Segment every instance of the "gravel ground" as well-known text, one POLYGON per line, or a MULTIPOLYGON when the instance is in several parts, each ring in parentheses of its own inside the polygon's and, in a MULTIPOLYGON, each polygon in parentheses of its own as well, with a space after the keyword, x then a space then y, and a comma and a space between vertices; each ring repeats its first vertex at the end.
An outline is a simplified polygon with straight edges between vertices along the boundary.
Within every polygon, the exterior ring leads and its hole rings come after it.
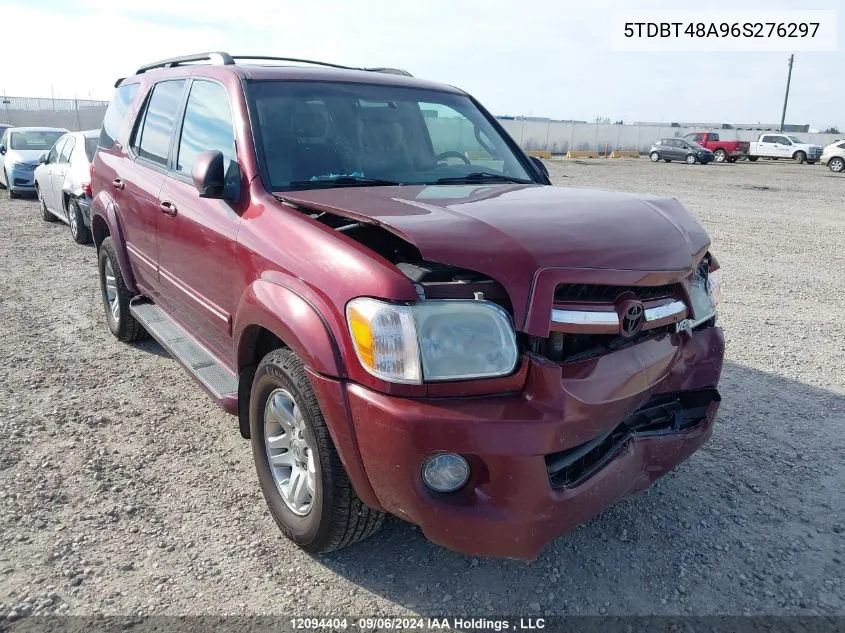
POLYGON ((708 228, 725 275, 722 320, 728 341, 720 420, 708 445, 642 495, 618 505, 553 544, 533 563, 468 558, 430 544, 416 528, 394 519, 376 538, 330 556, 311 558, 282 538, 269 516, 258 487, 247 442, 240 439, 234 419, 219 411, 156 344, 121 345, 107 332, 98 295, 94 248, 74 245, 64 224, 41 222, 35 201, 0 200, 0 473, 0 615, 12 618, 34 613, 105 614, 410 614, 845 614, 845 328, 840 306, 845 289, 845 181, 822 167, 774 163, 697 166, 630 160, 549 163, 556 184, 655 193, 678 197, 708 228))

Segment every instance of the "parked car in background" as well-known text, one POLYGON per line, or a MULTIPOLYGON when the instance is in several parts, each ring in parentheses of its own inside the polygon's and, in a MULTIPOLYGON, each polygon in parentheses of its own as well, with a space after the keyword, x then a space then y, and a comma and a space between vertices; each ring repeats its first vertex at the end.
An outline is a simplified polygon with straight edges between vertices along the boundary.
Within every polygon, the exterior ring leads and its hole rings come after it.
POLYGON ((14 127, 6 130, 0 138, 0 186, 9 189, 10 198, 15 198, 24 193, 35 193, 34 172, 38 165, 39 158, 44 152, 49 150, 60 137, 69 131, 62 128, 34 127, 14 127))
MULTIPOLYGON (((92 223, 106 326, 121 341, 153 334, 221 408, 239 417, 241 433, 251 439, 257 477, 272 516, 286 536, 310 552, 327 552, 375 533, 387 511, 420 526, 427 537, 441 545, 474 555, 535 558, 544 544, 654 481, 701 447, 712 431, 720 399, 717 389, 725 342, 716 320, 720 271, 706 232, 677 199, 552 187, 545 166, 527 156, 491 115, 460 89, 379 69, 353 69, 264 57, 257 66, 245 58, 214 52, 149 64, 120 82, 105 116, 93 169, 92 223)), ((684 147, 695 159, 708 160, 709 149, 684 147)))
POLYGON ((14 127, 13 125, 5 123, 0 123, 0 138, 2 138, 2 136, 5 132, 8 129, 14 127))
POLYGON ((68 223, 72 237, 77 243, 84 244, 90 242, 90 208, 92 196, 90 167, 96 150, 99 129, 65 134, 54 145, 48 153, 43 154, 39 159, 41 163, 35 170, 35 187, 40 206, 42 217, 45 221, 51 221, 57 218, 68 223))
POLYGON ((698 144, 712 151, 714 155, 714 162, 734 162, 747 156, 750 145, 748 141, 721 139, 719 134, 714 132, 695 132, 684 135, 684 139, 698 144))
POLYGON ((845 139, 840 139, 829 145, 824 148, 820 161, 822 164, 827 165, 830 170, 835 173, 845 173, 845 139))
POLYGON ((790 159, 800 164, 814 164, 820 160, 823 149, 820 145, 805 143, 798 137, 781 134, 764 133, 759 136, 758 140, 750 144, 748 159, 754 161, 763 158, 776 160, 781 159, 790 159))
POLYGON ((649 152, 649 156, 652 162, 657 162, 662 159, 666 162, 679 161, 684 161, 689 164, 696 164, 694 163, 706 164, 714 160, 714 153, 708 149, 694 142, 680 138, 671 138, 656 141, 652 146, 649 152))

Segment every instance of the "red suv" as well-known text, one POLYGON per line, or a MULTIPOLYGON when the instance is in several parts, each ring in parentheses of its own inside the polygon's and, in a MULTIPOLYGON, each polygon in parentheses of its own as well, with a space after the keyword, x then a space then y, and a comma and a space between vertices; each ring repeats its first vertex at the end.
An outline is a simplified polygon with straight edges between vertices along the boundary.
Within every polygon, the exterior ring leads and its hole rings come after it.
POLYGON ((301 60, 241 58, 215 53, 172 59, 144 67, 119 83, 103 125, 93 169, 92 226, 108 327, 125 342, 151 333, 223 409, 238 417, 242 435, 251 439, 259 481, 273 517, 287 536, 310 552, 325 552, 357 541, 377 531, 386 511, 418 525, 433 542, 470 554, 533 559, 546 543, 659 477, 694 452, 710 436, 720 399, 717 391, 725 340, 715 323, 720 274, 706 232, 676 200, 551 186, 543 164, 528 157, 479 103, 460 89, 420 80, 393 69, 354 69, 301 60))

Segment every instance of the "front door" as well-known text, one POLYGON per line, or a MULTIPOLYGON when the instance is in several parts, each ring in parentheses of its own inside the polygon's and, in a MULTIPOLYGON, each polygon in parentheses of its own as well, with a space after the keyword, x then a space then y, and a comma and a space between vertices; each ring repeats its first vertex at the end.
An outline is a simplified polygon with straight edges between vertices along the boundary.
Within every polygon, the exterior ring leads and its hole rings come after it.
POLYGON ((55 209, 52 182, 52 173, 55 166, 59 159, 60 154, 67 141, 68 136, 64 136, 59 138, 49 152, 43 170, 43 174, 38 183, 40 195, 45 205, 48 209, 55 209))
POLYGON ((162 187, 159 201, 163 211, 158 220, 158 244, 162 294, 172 316, 182 323, 190 324, 192 332, 204 346, 226 363, 233 363, 232 316, 238 300, 236 270, 234 265, 235 249, 240 217, 225 200, 200 198, 191 178, 191 171, 198 154, 210 149, 223 152, 227 176, 234 189, 239 186, 232 117, 227 92, 220 84, 204 80, 194 80, 191 85, 181 130, 178 136, 175 159, 171 161, 171 170, 162 187))

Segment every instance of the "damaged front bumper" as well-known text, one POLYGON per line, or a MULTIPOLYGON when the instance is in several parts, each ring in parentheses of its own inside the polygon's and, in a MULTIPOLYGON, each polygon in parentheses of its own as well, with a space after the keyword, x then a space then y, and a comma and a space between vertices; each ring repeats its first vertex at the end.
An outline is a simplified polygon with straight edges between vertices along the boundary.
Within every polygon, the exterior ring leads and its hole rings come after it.
POLYGON ((724 351, 724 339, 720 328, 710 327, 691 332, 671 333, 598 358, 562 365, 529 354, 523 361, 529 363, 526 380, 520 393, 472 398, 412 399, 384 395, 355 384, 345 384, 346 396, 363 469, 381 508, 420 526, 430 541, 471 555, 534 559, 546 543, 588 520, 613 503, 643 489, 697 450, 711 434, 719 403, 717 387, 724 351), (421 479, 421 466, 431 454, 444 451, 460 453, 472 468, 469 483, 453 494, 437 494, 426 488, 421 479))

